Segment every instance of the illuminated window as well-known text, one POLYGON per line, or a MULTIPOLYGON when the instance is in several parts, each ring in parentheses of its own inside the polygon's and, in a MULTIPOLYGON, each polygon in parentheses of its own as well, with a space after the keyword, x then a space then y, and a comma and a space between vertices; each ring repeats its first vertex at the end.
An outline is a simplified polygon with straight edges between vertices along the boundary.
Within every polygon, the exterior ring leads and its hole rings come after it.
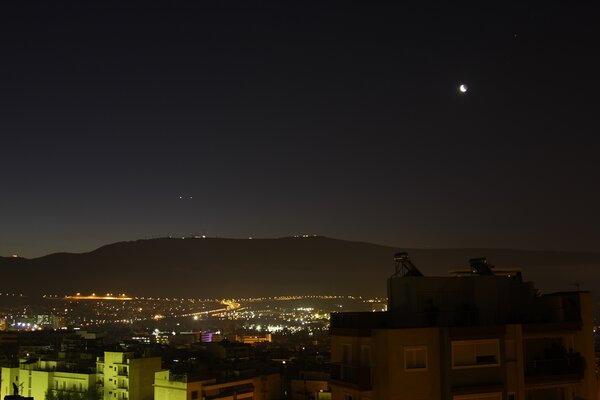
POLYGON ((408 346, 404 348, 404 362, 405 370, 427 370, 427 346, 408 346))
POLYGON ((452 343, 452 365, 453 369, 482 367, 499 366, 499 339, 487 339, 485 340, 476 340, 454 341, 452 343))

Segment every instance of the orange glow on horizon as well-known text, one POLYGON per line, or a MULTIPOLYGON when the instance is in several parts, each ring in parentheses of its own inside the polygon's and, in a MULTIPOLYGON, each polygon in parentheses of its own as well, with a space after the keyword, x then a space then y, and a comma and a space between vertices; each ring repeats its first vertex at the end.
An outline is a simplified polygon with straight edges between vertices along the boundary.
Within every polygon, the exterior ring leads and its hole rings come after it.
POLYGON ((117 296, 110 295, 104 296, 97 296, 94 294, 86 296, 84 294, 83 296, 78 293, 77 295, 71 296, 65 296, 65 299, 74 300, 109 300, 126 301, 133 300, 133 298, 129 297, 124 294, 117 296))

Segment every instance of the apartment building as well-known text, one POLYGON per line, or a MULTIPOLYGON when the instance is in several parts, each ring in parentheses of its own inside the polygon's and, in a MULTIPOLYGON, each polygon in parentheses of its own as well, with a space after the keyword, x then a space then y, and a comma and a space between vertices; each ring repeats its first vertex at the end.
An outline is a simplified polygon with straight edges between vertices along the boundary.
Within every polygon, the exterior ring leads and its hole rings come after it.
POLYGON ((172 374, 169 370, 156 372, 154 382, 155 400, 229 400, 233 399, 266 400, 277 400, 282 398, 282 388, 281 375, 277 373, 262 374, 244 379, 235 379, 219 382, 215 379, 199 379, 187 374, 172 374))
POLYGON ((377 400, 381 399, 444 400, 578 400, 597 398, 592 317, 591 293, 581 291, 540 295, 532 283, 523 281, 520 271, 496 269, 487 264, 486 259, 473 259, 469 269, 453 271, 448 277, 425 277, 411 262, 405 252, 396 255, 396 272, 388 281, 388 308, 387 312, 335 313, 331 315, 332 359, 332 378, 330 382, 333 400, 377 400))
POLYGON ((141 357, 137 356, 132 352, 105 352, 103 357, 97 359, 97 368, 98 382, 102 389, 104 396, 104 400, 152 400, 154 395, 153 385, 154 381, 154 374, 161 369, 161 357, 141 357))
POLYGON ((47 398, 70 397, 75 397, 92 400, 97 398, 96 375, 92 370, 83 368, 75 368, 63 360, 28 360, 20 363, 19 367, 10 368, 6 366, 2 368, 0 392, 2 398, 8 395, 12 395, 16 386, 19 395, 43 400, 47 398))
POLYGON ((13 395, 15 385, 21 395, 42 400, 49 398, 78 398, 86 400, 152 400, 154 393, 153 387, 154 379, 154 373, 161 369, 161 357, 136 357, 132 352, 104 352, 104 357, 98 357, 96 361, 96 367, 89 367, 87 362, 78 362, 64 359, 48 360, 44 358, 25 360, 20 363, 19 367, 11 368, 2 368, 2 381, 0 387, 0 394, 2 398, 7 395, 13 395))

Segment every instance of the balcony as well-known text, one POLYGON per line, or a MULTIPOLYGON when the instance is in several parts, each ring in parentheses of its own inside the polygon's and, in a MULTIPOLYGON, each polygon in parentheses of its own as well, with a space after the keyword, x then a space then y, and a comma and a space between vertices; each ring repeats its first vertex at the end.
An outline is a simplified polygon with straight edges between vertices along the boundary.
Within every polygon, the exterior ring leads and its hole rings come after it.
POLYGON ((331 383, 336 384, 350 386, 362 391, 371 390, 371 372, 369 367, 360 367, 347 365, 339 363, 333 363, 331 371, 331 383))
POLYGON ((526 382, 550 381, 559 380, 578 380, 583 379, 584 367, 584 361, 580 354, 577 353, 558 358, 550 358, 538 360, 533 360, 525 362, 525 376, 526 382))

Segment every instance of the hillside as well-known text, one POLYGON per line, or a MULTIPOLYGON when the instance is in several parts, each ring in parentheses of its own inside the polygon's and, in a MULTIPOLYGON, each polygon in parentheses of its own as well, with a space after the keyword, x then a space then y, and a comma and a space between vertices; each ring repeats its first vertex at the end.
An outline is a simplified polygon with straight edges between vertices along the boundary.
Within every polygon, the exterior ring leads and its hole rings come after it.
MULTIPOLYGON (((386 295, 385 279, 393 273, 393 255, 398 249, 379 245, 339 240, 322 237, 308 238, 256 239, 156 239, 114 243, 87 253, 57 253, 34 259, 14 258, 0 258, 0 291, 20 292, 32 295, 44 293, 61 294, 80 292, 124 292, 135 295, 190 297, 227 297, 296 294, 335 294, 386 295)), ((577 281, 582 289, 600 292, 600 284, 596 277, 600 264, 600 253, 535 251, 492 249, 402 249, 408 251, 414 262, 425 275, 445 275, 448 269, 467 266, 469 258, 484 256, 497 267, 521 267, 525 279, 534 281, 537 287, 545 291, 574 290, 577 281)))

